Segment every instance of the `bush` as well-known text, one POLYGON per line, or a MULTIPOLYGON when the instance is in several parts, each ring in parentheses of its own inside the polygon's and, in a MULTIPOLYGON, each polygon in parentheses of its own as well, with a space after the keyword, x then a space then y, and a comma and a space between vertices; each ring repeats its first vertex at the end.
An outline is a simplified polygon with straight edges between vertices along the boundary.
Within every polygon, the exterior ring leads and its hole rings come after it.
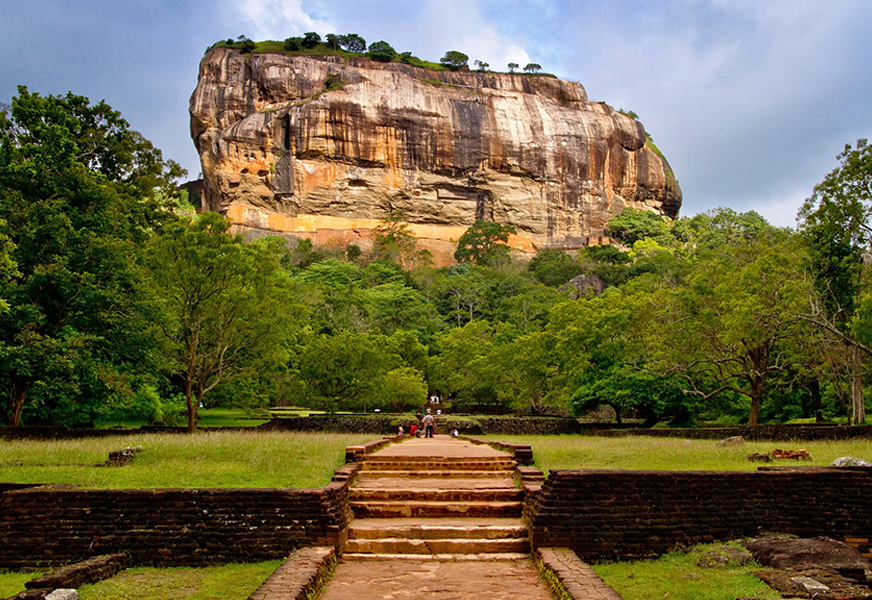
POLYGON ((378 41, 370 44, 368 54, 371 59, 381 62, 390 62, 396 54, 396 52, 392 46, 385 41, 378 41))

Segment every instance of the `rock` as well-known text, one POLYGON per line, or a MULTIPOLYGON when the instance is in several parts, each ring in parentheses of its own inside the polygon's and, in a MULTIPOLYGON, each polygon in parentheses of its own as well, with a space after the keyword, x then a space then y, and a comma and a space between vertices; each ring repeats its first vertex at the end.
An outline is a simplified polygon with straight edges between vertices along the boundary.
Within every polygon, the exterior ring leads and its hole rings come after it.
POLYGON ((583 274, 573 278, 566 284, 560 287, 557 291, 570 291, 570 295, 571 299, 575 300, 584 296, 590 291, 596 297, 609 286, 599 276, 591 274, 583 274))
POLYGON ((75 589, 57 589, 52 592, 46 596, 46 600, 78 600, 79 597, 75 589))
POLYGON ((743 566, 751 560, 751 554, 745 550, 728 546, 716 546, 703 554, 696 565, 705 568, 718 568, 725 567, 732 563, 736 565, 743 566))
POLYGON ((870 570, 870 563, 855 549, 842 542, 826 537, 807 539, 786 538, 778 536, 758 539, 742 544, 762 566, 780 569, 792 567, 819 568, 838 570, 844 568, 870 570))
POLYGON ((834 460, 830 465, 832 467, 872 467, 872 463, 863 460, 850 457, 841 457, 834 460))
POLYGON ((828 592, 830 588, 814 579, 803 576, 791 577, 791 581, 792 581, 804 589, 809 594, 828 592))
POLYGON ((412 231, 440 264, 450 261, 456 239, 478 218, 516 227, 510 246, 528 253, 542 247, 576 248, 602 241, 607 221, 625 207, 650 210, 675 218, 681 205, 681 192, 668 162, 648 142, 643 125, 600 102, 589 102, 583 85, 546 76, 473 72, 431 71, 400 63, 380 63, 361 58, 243 54, 237 50, 218 48, 208 51, 200 63, 198 83, 190 102, 192 138, 201 158, 205 187, 204 208, 226 213, 238 230, 253 235, 276 232, 294 240, 307 236, 317 243, 356 244, 365 250, 371 243, 371 230, 393 211, 402 211, 412 231))
POLYGON ((745 441, 744 437, 740 436, 734 436, 719 441, 717 446, 723 446, 727 447, 744 445, 745 441))

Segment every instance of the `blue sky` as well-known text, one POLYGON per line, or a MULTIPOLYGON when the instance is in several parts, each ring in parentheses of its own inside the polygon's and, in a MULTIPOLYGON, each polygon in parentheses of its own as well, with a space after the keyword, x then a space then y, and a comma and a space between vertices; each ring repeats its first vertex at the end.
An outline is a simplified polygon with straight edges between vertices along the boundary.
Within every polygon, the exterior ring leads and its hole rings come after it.
POLYGON ((20 83, 42 94, 74 93, 105 100, 127 118, 131 125, 196 176, 200 165, 189 135, 188 100, 196 84, 198 63, 207 47, 216 41, 244 34, 254 39, 280 39, 310 31, 360 34, 369 42, 386 39, 398 50, 436 61, 448 50, 456 48, 501 70, 509 62, 538 62, 545 71, 583 83, 591 99, 635 111, 671 164, 685 193, 682 214, 688 215, 725 205, 739 211, 757 210, 776 225, 793 226, 796 210, 818 181, 837 164, 835 157, 845 144, 872 135, 872 71, 869 67, 872 2, 861 0, 600 0, 171 0, 0 0, 0 102, 9 102, 20 83))

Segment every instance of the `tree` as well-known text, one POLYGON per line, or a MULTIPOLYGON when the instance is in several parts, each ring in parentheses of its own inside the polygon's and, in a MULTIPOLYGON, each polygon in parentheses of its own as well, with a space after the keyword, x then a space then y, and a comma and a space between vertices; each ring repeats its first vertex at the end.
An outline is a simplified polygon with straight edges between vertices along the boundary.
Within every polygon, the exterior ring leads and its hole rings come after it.
POLYGON ((582 268, 571 256, 561 249, 552 249, 546 248, 539 251, 536 255, 527 265, 526 270, 533 274, 537 280, 547 286, 556 287, 566 284, 570 280, 583 272, 582 268))
POLYGON ((373 60, 380 62, 390 62, 396 54, 396 52, 392 46, 385 41, 378 41, 370 44, 368 51, 368 56, 373 60))
POLYGON ((465 53, 453 50, 448 52, 440 59, 440 63, 453 71, 455 71, 467 65, 469 58, 465 53))
POLYGON ((869 220, 872 215, 872 148, 865 139, 860 139, 853 148, 849 143, 839 155, 840 166, 829 173, 806 201, 799 213, 800 227, 811 253, 811 263, 816 293, 809 318, 818 326, 839 337, 850 350, 852 367, 852 423, 862 423, 865 419, 865 406, 862 388, 862 374, 861 353, 872 356, 872 346, 858 334, 861 332, 855 319, 861 294, 866 259, 872 239, 872 227, 869 220))
POLYGON ((541 70, 542 66, 536 63, 529 63, 524 67, 524 71, 527 73, 536 73, 541 70))
POLYGON ((674 290, 664 290, 657 302, 659 327, 650 329, 657 336, 648 343, 658 350, 659 373, 665 376, 677 375, 685 381, 684 391, 706 401, 727 391, 746 397, 749 403, 749 425, 756 425, 762 400, 771 375, 784 371, 789 358, 783 347, 799 330, 801 305, 808 297, 809 288, 801 270, 802 256, 796 240, 783 231, 771 229, 763 232, 754 242, 728 246, 701 258, 688 277, 685 285, 674 290))
POLYGON ((341 36, 331 33, 325 35, 325 40, 328 45, 335 50, 339 50, 341 45, 341 36))
POLYGON ((294 52, 299 51, 302 46, 303 38, 295 36, 296 37, 290 37, 285 39, 283 46, 285 50, 294 52))
POLYGON ((417 239, 411 231, 408 225, 404 220, 404 213, 400 211, 392 211, 386 219, 380 222, 373 231, 374 241, 374 253, 376 257, 393 261, 410 268, 414 265, 414 261, 417 243, 417 239))
POLYGON ((361 53, 366 51, 367 47, 365 39, 354 33, 350 33, 340 37, 340 44, 347 52, 361 53))
POLYGON ((482 61, 477 59, 474 63, 480 72, 482 72, 486 71, 489 67, 489 63, 485 62, 482 61))
POLYGON ((514 73, 515 70, 519 68, 519 64, 514 62, 509 62, 507 66, 510 73, 514 73))
POLYGON ((104 101, 92 105, 87 98, 71 94, 43 97, 21 86, 8 112, 0 112, 0 212, 6 217, 0 231, 5 253, 0 293, 9 308, 0 315, 0 384, 6 397, 9 425, 18 426, 27 405, 38 411, 40 419, 71 424, 92 422, 112 395, 128 393, 134 380, 149 371, 152 344, 135 323, 142 306, 136 266, 136 245, 172 216, 168 208, 173 202, 174 180, 185 172, 172 161, 164 161, 161 154, 104 101))
POLYGON ((315 32, 305 32, 300 45, 304 48, 309 49, 315 48, 321 42, 321 38, 319 34, 315 32))
POLYGON ((291 321, 299 311, 289 297, 285 272, 280 265, 284 245, 273 238, 246 245, 241 237, 229 234, 230 222, 216 213, 206 212, 194 221, 183 219, 167 227, 165 233, 151 241, 147 248, 145 260, 149 284, 161 303, 162 315, 153 325, 163 339, 163 350, 168 370, 183 381, 188 417, 188 432, 195 430, 198 409, 207 393, 223 382, 284 361, 283 343, 287 338, 291 321))
POLYGON ((652 211, 635 209, 631 207, 625 207, 621 213, 610 220, 607 225, 607 234, 627 246, 631 246, 637 241, 643 239, 652 239, 662 244, 667 244, 673 240, 668 225, 662 216, 652 211))
POLYGON ((493 222, 478 220, 465 231, 458 240, 457 248, 453 257, 459 262, 470 262, 478 266, 506 264, 510 257, 510 248, 507 244, 510 235, 514 235, 516 231, 514 227, 493 222))

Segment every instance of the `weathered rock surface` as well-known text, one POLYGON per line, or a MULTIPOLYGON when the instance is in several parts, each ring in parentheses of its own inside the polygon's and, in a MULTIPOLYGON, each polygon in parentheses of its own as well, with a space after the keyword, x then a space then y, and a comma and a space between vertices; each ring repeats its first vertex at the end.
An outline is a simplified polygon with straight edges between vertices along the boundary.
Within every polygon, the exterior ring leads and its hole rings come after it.
POLYGON ((226 213, 240 230, 279 232, 295 237, 311 237, 317 243, 366 244, 370 230, 393 211, 403 211, 416 237, 439 258, 453 253, 453 242, 478 218, 515 226, 519 234, 510 241, 516 249, 530 251, 540 247, 580 247, 602 234, 608 220, 628 205, 676 217, 681 204, 681 193, 667 161, 651 148, 641 124, 602 103, 589 102, 582 85, 545 76, 468 72, 436 72, 396 63, 384 64, 361 59, 253 54, 222 48, 210 50, 201 61, 198 84, 191 98, 191 133, 201 158, 206 187, 206 208, 226 213))

